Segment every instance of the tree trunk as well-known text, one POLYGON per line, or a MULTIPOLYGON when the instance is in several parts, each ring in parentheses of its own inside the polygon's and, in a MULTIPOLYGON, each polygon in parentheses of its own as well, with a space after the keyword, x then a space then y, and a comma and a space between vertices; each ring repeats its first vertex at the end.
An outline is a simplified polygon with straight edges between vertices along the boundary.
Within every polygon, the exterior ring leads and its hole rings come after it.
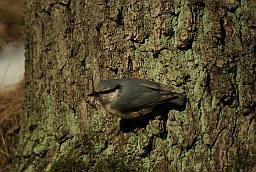
POLYGON ((176 171, 256 171, 256 134, 255 110, 256 104, 256 61, 255 56, 256 42, 255 29, 256 25, 254 1, 185 1, 118 1, 114 0, 104 1, 99 0, 91 1, 35 1, 25 0, 26 12, 26 44, 25 101, 22 115, 19 145, 15 170, 22 171, 176 171), (87 95, 101 79, 129 77, 137 76, 164 84, 176 86, 178 92, 184 92, 187 96, 186 107, 182 110, 173 109, 167 112, 161 109, 141 119, 126 120, 109 115, 97 101, 87 95))

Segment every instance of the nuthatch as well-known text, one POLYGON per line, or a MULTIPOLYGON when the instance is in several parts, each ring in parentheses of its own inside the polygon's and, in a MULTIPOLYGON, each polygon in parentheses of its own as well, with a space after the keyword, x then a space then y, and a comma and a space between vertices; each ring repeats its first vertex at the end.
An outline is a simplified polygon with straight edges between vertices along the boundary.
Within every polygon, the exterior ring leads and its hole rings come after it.
POLYGON ((102 105, 110 114, 124 118, 133 118, 144 115, 152 111, 155 106, 161 104, 168 102, 172 104, 181 105, 185 104, 185 97, 180 93, 171 92, 173 89, 155 82, 143 79, 133 78, 125 78, 121 79, 115 79, 103 80, 99 82, 96 86, 95 90, 87 96, 95 96, 99 100, 102 105))

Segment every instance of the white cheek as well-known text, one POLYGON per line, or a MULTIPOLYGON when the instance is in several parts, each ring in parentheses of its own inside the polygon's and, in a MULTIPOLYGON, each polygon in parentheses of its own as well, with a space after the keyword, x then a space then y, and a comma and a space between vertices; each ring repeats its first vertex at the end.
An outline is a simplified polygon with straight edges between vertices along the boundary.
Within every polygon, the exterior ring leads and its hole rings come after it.
POLYGON ((103 105, 107 105, 106 104, 114 102, 118 96, 119 92, 119 90, 115 90, 115 92, 107 93, 109 94, 103 94, 99 96, 101 97, 98 98, 103 105))
POLYGON ((114 90, 116 91, 108 94, 109 98, 108 96, 110 102, 116 101, 115 100, 118 96, 119 91, 118 90, 114 90))

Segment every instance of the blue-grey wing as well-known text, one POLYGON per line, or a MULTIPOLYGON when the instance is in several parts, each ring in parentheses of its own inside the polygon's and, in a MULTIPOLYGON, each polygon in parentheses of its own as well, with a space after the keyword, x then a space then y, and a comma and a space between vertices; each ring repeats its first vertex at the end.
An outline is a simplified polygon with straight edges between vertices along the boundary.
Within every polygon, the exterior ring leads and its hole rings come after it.
POLYGON ((124 83, 122 87, 122 84, 121 87, 118 99, 114 102, 113 101, 112 107, 117 109, 121 111, 132 111, 136 109, 140 109, 148 107, 155 104, 156 103, 161 99, 161 95, 159 90, 160 88, 160 84, 146 80, 131 78, 126 80, 130 83, 128 84, 124 83), (124 87, 128 85, 130 86, 128 87, 124 87))
MULTIPOLYGON (((158 83, 142 79, 130 78, 125 78, 127 79, 122 79, 122 83, 120 85, 121 88, 119 94, 118 98, 112 104, 112 108, 125 112, 128 111, 134 111, 138 110, 159 104, 165 101, 169 101, 171 103, 180 105, 184 103, 184 97, 182 94, 178 93, 172 92, 173 88, 162 85, 158 83)), ((118 80, 113 80, 113 82, 118 82, 118 80)))
POLYGON ((159 92, 160 91, 156 91, 146 88, 142 89, 144 90, 138 90, 140 89, 134 90, 128 89, 125 90, 121 89, 120 95, 116 101, 114 103, 113 101, 112 107, 121 111, 132 111, 138 109, 146 108, 155 103, 159 100, 161 96, 159 92))

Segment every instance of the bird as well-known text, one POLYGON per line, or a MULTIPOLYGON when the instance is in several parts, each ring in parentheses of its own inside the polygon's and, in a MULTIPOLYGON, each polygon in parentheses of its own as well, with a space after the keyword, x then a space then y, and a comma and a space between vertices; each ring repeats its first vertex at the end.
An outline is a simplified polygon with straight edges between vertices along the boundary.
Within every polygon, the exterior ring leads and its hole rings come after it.
POLYGON ((115 116, 123 118, 135 118, 150 113, 156 105, 167 103, 167 102, 175 105, 180 106, 184 105, 185 101, 185 97, 183 94, 174 92, 174 88, 169 86, 163 85, 159 83, 140 78, 123 78, 119 79, 111 79, 103 80, 96 84, 95 90, 91 93, 86 96, 92 96, 99 100, 101 104, 106 110, 106 111, 115 116))

